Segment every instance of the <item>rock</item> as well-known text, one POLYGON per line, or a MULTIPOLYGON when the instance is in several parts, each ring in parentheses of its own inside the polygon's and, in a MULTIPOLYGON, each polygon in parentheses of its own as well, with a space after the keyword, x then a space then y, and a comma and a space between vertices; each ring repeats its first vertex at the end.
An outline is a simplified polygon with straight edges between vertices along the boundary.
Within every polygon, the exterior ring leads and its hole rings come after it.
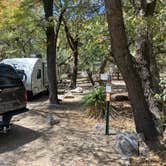
POLYGON ((71 93, 69 92, 65 94, 64 97, 65 98, 74 98, 74 95, 71 93))
POLYGON ((111 95, 112 100, 117 101, 128 101, 129 100, 128 95, 127 93, 117 93, 119 94, 115 94, 111 95))
POLYGON ((72 90, 71 89, 71 93, 83 93, 83 89, 80 87, 78 87, 72 90))
POLYGON ((58 100, 62 101, 64 99, 64 95, 58 95, 58 100))
POLYGON ((46 119, 47 123, 48 124, 52 126, 61 122, 60 121, 57 117, 54 117, 50 115, 49 116, 48 115, 46 119))
POLYGON ((100 130, 101 130, 105 128, 105 125, 103 124, 98 123, 95 125, 95 129, 100 130))
POLYGON ((136 133, 131 133, 126 132, 122 133, 117 133, 116 138, 116 148, 119 153, 123 156, 127 157, 134 156, 138 156, 139 154, 139 143, 138 138, 136 133))

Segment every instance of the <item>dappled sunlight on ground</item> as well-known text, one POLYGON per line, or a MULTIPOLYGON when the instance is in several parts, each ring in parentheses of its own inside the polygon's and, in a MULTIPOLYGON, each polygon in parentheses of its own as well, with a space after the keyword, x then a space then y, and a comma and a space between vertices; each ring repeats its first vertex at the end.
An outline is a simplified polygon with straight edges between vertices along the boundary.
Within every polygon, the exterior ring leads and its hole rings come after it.
POLYGON ((79 165, 87 166, 92 165, 120 165, 122 161, 119 154, 115 150, 114 143, 115 145, 115 136, 104 136, 104 129, 98 132, 95 127, 97 121, 95 120, 88 119, 81 110, 80 100, 82 96, 77 96, 77 98, 71 99, 65 99, 57 108, 49 110, 48 107, 48 101, 36 102, 30 102, 28 106, 30 108, 30 112, 23 115, 18 116, 13 119, 14 126, 12 130, 7 135, 3 135, 2 139, 3 139, 1 146, 0 153, 0 165, 6 166, 15 165, 21 166, 26 165, 46 165, 50 166, 57 165, 64 165, 68 166, 79 165), (47 125, 46 119, 48 115, 56 116, 60 119, 60 123, 53 126, 47 125))
MULTIPOLYGON (((115 149, 115 133, 119 131, 134 131, 134 125, 132 117, 132 114, 129 102, 117 102, 116 106, 119 110, 115 116, 111 116, 114 115, 113 111, 110 117, 110 131, 114 133, 113 135, 105 136, 104 134, 105 130, 104 127, 97 129, 96 124, 103 126, 105 124, 104 120, 96 120, 86 117, 83 110, 80 102, 83 94, 75 94, 73 98, 63 100, 60 105, 56 105, 50 106, 46 96, 44 96, 28 103, 28 107, 30 111, 24 114, 16 116, 13 120, 14 125, 11 131, 5 135, 0 135, 0 166, 63 166, 109 166, 124 165, 125 161, 120 156, 115 149), (47 117, 49 116, 60 119, 60 123, 53 125, 47 124, 47 117)), ((138 164, 137 159, 141 160, 137 157, 134 162, 138 164)))

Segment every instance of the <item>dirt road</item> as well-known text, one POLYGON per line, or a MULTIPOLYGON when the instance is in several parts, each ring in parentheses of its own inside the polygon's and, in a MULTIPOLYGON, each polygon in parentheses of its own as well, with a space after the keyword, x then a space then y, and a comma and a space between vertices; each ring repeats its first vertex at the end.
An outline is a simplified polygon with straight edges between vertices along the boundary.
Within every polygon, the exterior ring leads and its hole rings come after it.
POLYGON ((98 131, 95 127, 96 122, 85 117, 80 107, 80 100, 81 96, 77 95, 74 99, 66 99, 58 106, 53 106, 53 108, 48 109, 48 101, 44 98, 41 100, 32 102, 28 104, 30 111, 20 116, 15 117, 13 120, 14 125, 9 133, 5 135, 1 134, 0 137, 0 166, 68 166, 105 166, 103 165, 112 166, 121 165, 120 155, 117 154, 115 150, 115 136, 104 136, 104 128, 98 131), (60 119, 60 123, 52 126, 47 123, 47 118, 50 114, 53 118, 57 117, 60 119))
MULTIPOLYGON (((97 129, 96 124, 100 123, 104 124, 104 122, 99 122, 87 118, 83 112, 80 102, 82 95, 74 95, 74 98, 64 99, 60 105, 54 105, 50 107, 46 96, 36 99, 32 102, 28 103, 29 112, 17 116, 13 118, 13 126, 11 131, 6 134, 0 134, 0 166, 114 166, 123 165, 126 161, 121 159, 121 156, 116 152, 115 145, 115 135, 105 136, 104 133, 104 127, 97 129), (60 119, 60 123, 53 125, 48 124, 48 117, 50 116, 60 119)), ((120 109, 128 112, 127 113, 122 111, 117 119, 110 119, 111 132, 115 133, 117 130, 134 131, 134 125, 129 103, 120 102, 118 103, 120 109)), ((161 156, 152 154, 152 156, 134 160, 134 165, 161 165, 166 163, 165 159, 165 155, 161 156)))

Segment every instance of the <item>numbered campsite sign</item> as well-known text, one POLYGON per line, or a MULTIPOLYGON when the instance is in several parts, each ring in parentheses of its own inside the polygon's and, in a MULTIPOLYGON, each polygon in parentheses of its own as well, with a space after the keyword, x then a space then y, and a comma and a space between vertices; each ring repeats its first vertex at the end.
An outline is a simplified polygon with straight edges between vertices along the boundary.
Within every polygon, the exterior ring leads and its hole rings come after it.
POLYGON ((111 79, 111 75, 106 73, 102 73, 104 74, 100 74, 100 79, 103 81, 110 81, 111 79))
POLYGON ((105 74, 100 74, 100 78, 102 81, 106 81, 106 122, 105 135, 109 135, 109 121, 110 107, 111 93, 112 92, 111 81, 112 79, 110 74, 109 74, 103 73, 105 74))
POLYGON ((107 84, 106 87, 106 93, 111 93, 112 91, 111 84, 107 84))

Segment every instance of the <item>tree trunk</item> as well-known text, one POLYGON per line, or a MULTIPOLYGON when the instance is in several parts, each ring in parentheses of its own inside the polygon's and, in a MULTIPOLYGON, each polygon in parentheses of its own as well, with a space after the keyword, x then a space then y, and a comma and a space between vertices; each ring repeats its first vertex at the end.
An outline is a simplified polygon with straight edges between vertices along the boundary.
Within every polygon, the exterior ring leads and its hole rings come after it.
MULTIPOLYGON (((59 32, 62 21, 63 15, 65 13, 66 9, 64 6, 63 9, 61 5, 62 10, 60 12, 56 27, 55 34, 55 53, 57 53, 57 45, 59 32)), ((55 63, 56 66, 56 73, 57 83, 59 79, 60 81, 60 73, 61 75, 60 71, 60 67, 58 71, 58 65, 59 64, 55 63)), ((55 61, 56 63, 56 58, 55 56, 55 61)))
POLYGON ((143 133, 146 139, 149 140, 156 140, 159 134, 158 130, 157 130, 153 116, 149 109, 149 106, 145 96, 144 95, 144 90, 142 86, 142 81, 135 67, 135 62, 130 54, 128 47, 127 38, 125 30, 122 12, 122 9, 121 0, 105 0, 106 11, 108 24, 111 37, 111 42, 112 50, 115 61, 117 64, 123 77, 126 84, 128 90, 129 96, 133 110, 134 118, 136 127, 136 131, 139 133, 143 133))
POLYGON ((109 63, 113 62, 112 58, 113 56, 112 57, 112 52, 110 52, 110 54, 106 57, 105 58, 101 63, 100 70, 99 68, 99 73, 104 73, 105 71, 105 69, 109 61, 109 63))
MULTIPOLYGON (((111 52, 109 53, 111 54, 106 57, 105 58, 101 63, 101 65, 99 71, 100 74, 105 73, 105 69, 108 63, 108 62, 112 62, 112 54, 111 52)), ((103 85, 103 81, 99 79, 99 84, 100 86, 103 85)))
POLYGON ((145 0, 140 2, 137 0, 134 5, 136 13, 137 20, 141 20, 141 25, 139 22, 136 27, 137 32, 136 39, 136 60, 138 64, 138 68, 140 76, 142 79, 142 85, 144 88, 144 93, 147 99, 150 109, 153 114, 158 114, 160 110, 161 112, 162 107, 156 102, 153 96, 157 93, 161 92, 160 91, 159 82, 160 81, 159 74, 156 61, 155 56, 153 52, 152 39, 152 35, 150 31, 150 28, 149 21, 153 15, 154 10, 156 1, 154 0, 149 3, 145 0))
POLYGON ((78 52, 77 48, 78 49, 76 45, 76 49, 74 52, 73 50, 74 64, 72 74, 71 81, 71 85, 69 86, 73 89, 76 88, 77 77, 78 67, 78 52))
POLYGON ((66 21, 63 17, 64 27, 65 25, 65 31, 68 43, 70 47, 73 52, 73 57, 74 61, 72 74, 71 79, 71 83, 70 88, 76 88, 77 77, 78 67, 78 42, 79 40, 78 35, 78 31, 75 38, 74 39, 70 32, 66 21))
POLYGON ((48 0, 50 1, 44 0, 43 1, 44 9, 45 13, 45 17, 48 25, 46 28, 47 46, 47 61, 48 73, 49 91, 49 97, 50 103, 55 103, 55 104, 59 103, 57 93, 57 84, 56 67, 56 56, 55 39, 55 35, 53 18, 53 0, 48 0))
POLYGON ((92 76, 92 70, 91 72, 88 68, 86 71, 88 75, 88 79, 89 79, 93 87, 95 84, 95 83, 92 76))

